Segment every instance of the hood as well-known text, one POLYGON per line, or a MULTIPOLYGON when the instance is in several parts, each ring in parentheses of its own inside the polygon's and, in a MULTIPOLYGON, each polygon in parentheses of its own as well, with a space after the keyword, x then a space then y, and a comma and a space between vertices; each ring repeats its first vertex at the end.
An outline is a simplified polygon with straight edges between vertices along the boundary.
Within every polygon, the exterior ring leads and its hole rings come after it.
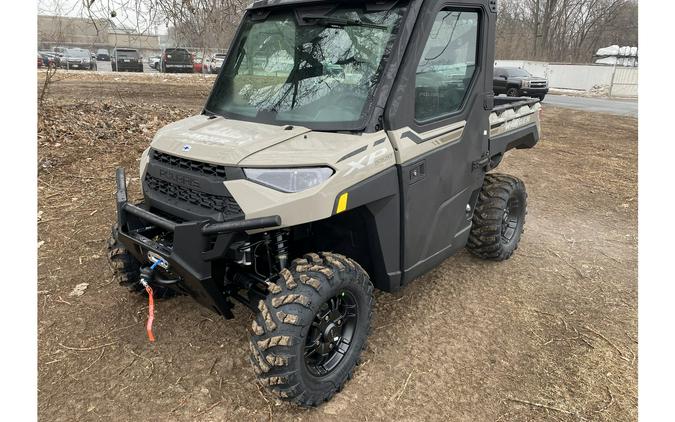
POLYGON ((227 119, 222 117, 210 117, 202 115, 198 115, 181 120, 168 125, 158 131, 150 147, 169 154, 199 161, 227 165, 236 165, 249 156, 269 148, 277 144, 304 134, 311 131, 305 127, 284 125, 280 126, 271 125, 227 119))
POLYGON ((514 76, 510 78, 513 79, 519 80, 534 81, 545 81, 546 79, 542 77, 530 76, 514 76))

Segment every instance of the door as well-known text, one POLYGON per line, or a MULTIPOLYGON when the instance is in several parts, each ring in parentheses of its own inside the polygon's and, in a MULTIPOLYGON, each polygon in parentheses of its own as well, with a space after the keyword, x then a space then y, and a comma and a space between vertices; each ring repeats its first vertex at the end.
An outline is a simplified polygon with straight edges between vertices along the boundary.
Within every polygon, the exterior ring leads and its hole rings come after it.
POLYGON ((484 175, 482 171, 474 171, 473 166, 488 149, 489 115, 487 98, 492 92, 493 49, 486 46, 489 25, 494 25, 493 15, 484 9, 476 7, 474 0, 469 7, 458 6, 457 2, 424 2, 430 9, 422 11, 409 45, 385 111, 385 124, 390 138, 395 147, 401 189, 402 207, 402 261, 403 283, 408 281, 434 267, 466 243, 471 225, 472 208, 484 175))

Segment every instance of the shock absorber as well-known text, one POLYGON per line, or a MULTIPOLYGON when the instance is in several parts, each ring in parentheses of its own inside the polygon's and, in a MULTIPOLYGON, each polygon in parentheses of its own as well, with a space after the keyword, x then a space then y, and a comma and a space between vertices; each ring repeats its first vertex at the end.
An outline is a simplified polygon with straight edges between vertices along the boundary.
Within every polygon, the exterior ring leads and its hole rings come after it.
POLYGON ((274 235, 274 240, 271 245, 271 251, 274 255, 276 262, 280 270, 286 268, 288 261, 288 230, 278 230, 274 235))

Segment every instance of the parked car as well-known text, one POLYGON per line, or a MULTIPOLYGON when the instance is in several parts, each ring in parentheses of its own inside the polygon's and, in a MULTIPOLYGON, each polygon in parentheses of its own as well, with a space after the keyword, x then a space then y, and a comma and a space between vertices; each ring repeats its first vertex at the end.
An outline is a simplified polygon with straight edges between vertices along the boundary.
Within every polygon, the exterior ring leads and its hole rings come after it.
POLYGON ((204 58, 203 63, 203 72, 206 73, 210 73, 210 66, 214 55, 209 55, 209 56, 204 58))
POLYGON ((493 90, 495 95, 502 94, 513 97, 526 96, 535 97, 543 100, 548 91, 548 83, 546 79, 532 76, 529 72, 522 68, 508 67, 494 67, 493 90))
POLYGON ((97 60, 104 61, 110 61, 110 54, 108 50, 106 49, 100 48, 102 49, 98 49, 96 55, 97 60))
POLYGON ((113 50, 111 58, 111 65, 112 71, 117 72, 126 71, 143 72, 143 66, 142 59, 139 54, 138 50, 130 48, 117 48, 113 50))
POLYGON ((194 60, 193 66, 195 74, 196 73, 203 73, 204 68, 203 63, 204 62, 202 53, 196 53, 193 57, 193 62, 194 60))
POLYGON ((42 68, 44 65, 44 61, 42 55, 38 53, 37 56, 37 66, 38 68, 42 68))
POLYGON ((96 60, 91 58, 91 52, 88 50, 80 48, 67 48, 63 54, 60 61, 60 67, 71 70, 75 69, 80 70, 97 70, 96 60))
POLYGON ((43 66, 49 66, 50 64, 51 59, 45 51, 38 51, 38 55, 42 58, 43 64, 43 66))
POLYGON ((227 56, 227 54, 223 53, 218 53, 213 55, 209 65, 209 72, 213 74, 217 74, 220 70, 227 56))
POLYGON ((60 62, 60 57, 55 53, 48 51, 41 51, 37 52, 42 56, 44 66, 53 67, 55 66, 58 67, 60 62))
POLYGON ((183 72, 194 73, 194 57, 186 48, 166 48, 162 55, 160 67, 161 72, 183 72))
POLYGON ((149 67, 155 69, 159 71, 160 70, 160 66, 161 56, 152 56, 148 58, 148 63, 149 67))

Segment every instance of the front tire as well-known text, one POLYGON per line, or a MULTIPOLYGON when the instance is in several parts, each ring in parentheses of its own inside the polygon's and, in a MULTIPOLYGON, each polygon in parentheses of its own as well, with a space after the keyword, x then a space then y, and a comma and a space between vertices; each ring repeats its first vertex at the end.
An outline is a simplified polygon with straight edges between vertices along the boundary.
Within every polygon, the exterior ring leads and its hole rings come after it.
POLYGON ((485 178, 473 215, 472 226, 467 245, 468 250, 473 254, 481 258, 496 261, 502 261, 508 259, 517 248, 523 231, 527 212, 527 195, 524 183, 518 178, 502 174, 487 174, 485 178))
POLYGON ((312 253, 293 261, 289 268, 281 271, 275 283, 270 284, 270 293, 265 300, 260 301, 255 319, 252 323, 250 340, 251 360, 259 382, 280 398, 304 407, 312 407, 329 400, 351 377, 365 347, 371 325, 373 301, 373 287, 367 274, 358 263, 342 255, 324 252, 320 254, 312 253))
POLYGON ((506 95, 510 97, 519 97, 520 95, 520 93, 518 89, 514 87, 512 87, 507 90, 506 95))

